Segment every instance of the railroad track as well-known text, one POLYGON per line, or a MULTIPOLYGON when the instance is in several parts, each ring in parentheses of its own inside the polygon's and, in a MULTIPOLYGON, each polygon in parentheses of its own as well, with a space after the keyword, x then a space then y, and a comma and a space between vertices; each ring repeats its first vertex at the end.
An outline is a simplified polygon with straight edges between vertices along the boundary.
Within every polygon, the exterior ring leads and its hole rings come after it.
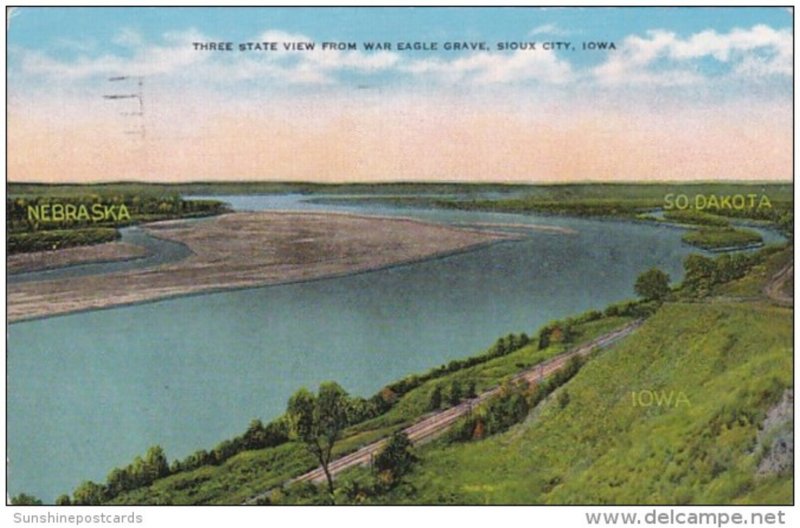
MULTIPOLYGON (((457 405, 428 416, 402 430, 413 444, 418 445, 437 437, 444 432, 460 418, 470 413, 473 408, 495 395, 502 389, 498 386, 484 392, 474 398, 465 401, 457 405)), ((512 382, 523 381, 532 384, 537 383, 565 366, 572 357, 587 356, 597 348, 604 348, 631 333, 642 324, 643 320, 639 319, 619 329, 601 336, 545 362, 525 370, 511 378, 512 382)), ((332 477, 345 470, 356 466, 369 464, 374 456, 382 449, 388 439, 384 438, 369 444, 347 455, 342 456, 329 464, 329 471, 332 477)), ((319 467, 311 471, 287 481, 286 484, 309 481, 313 483, 325 482, 326 478, 323 468, 319 467)), ((244 504, 250 505, 255 504, 268 496, 269 490, 247 500, 244 504)))

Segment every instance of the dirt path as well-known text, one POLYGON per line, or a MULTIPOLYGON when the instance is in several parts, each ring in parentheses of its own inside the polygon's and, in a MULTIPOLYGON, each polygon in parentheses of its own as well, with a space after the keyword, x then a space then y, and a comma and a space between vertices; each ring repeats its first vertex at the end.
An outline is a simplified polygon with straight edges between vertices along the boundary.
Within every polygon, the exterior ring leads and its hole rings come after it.
POLYGON ((787 264, 773 276, 765 286, 763 292, 770 298, 779 304, 786 306, 793 306, 793 296, 785 293, 783 290, 784 283, 788 280, 793 280, 793 261, 787 264))
MULTIPOLYGON (((458 419, 467 414, 476 406, 500 392, 498 386, 458 405, 427 416, 403 430, 414 445, 418 445, 434 438, 445 432, 458 419)), ((538 365, 523 371, 512 378, 513 381, 525 381, 533 385, 565 366, 570 359, 577 356, 586 356, 598 347, 603 348, 628 335, 641 325, 643 320, 639 319, 619 329, 603 335, 589 342, 538 365)), ((382 448, 387 440, 384 438, 363 447, 354 452, 337 459, 329 465, 329 471, 334 478, 344 470, 357 466, 368 464, 382 448)), ((316 483, 324 482, 326 478, 323 469, 319 467, 291 480, 287 484, 305 481, 316 483)), ((253 505, 268 496, 271 489, 247 500, 244 504, 253 505)))

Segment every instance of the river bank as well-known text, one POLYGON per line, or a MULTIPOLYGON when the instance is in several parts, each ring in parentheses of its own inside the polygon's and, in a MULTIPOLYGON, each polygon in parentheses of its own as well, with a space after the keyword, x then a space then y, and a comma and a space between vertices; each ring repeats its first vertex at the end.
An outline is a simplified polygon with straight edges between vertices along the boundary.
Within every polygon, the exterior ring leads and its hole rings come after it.
POLYGON ((135 245, 123 242, 110 242, 95 245, 72 247, 57 250, 15 254, 7 256, 6 267, 8 273, 23 273, 46 270, 87 263, 110 262, 142 257, 146 255, 146 249, 135 245))

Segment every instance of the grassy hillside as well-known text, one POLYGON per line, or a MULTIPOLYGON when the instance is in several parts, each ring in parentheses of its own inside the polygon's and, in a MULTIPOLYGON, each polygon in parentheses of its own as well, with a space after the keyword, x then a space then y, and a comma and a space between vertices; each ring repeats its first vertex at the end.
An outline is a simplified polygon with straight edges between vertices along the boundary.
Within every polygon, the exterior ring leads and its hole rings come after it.
POLYGON ((556 394, 534 411, 526 422, 501 435, 465 444, 447 445, 441 441, 419 451, 421 462, 405 484, 382 498, 381 502, 498 504, 637 503, 792 503, 792 475, 756 477, 756 467, 769 446, 759 445, 758 432, 767 412, 792 384, 792 311, 762 303, 678 303, 666 305, 635 334, 591 361, 573 380, 560 390, 569 392, 569 403, 562 408, 556 394), (652 394, 662 395, 661 406, 652 402, 652 394))
MULTIPOLYGON (((786 250, 777 252, 769 257, 762 263, 755 266, 748 274, 741 278, 718 286, 714 290, 714 294, 723 297, 734 297, 755 299, 763 296, 763 289, 765 284, 781 269, 788 263, 792 261, 794 248, 790 247, 786 250)), ((789 280, 786 284, 790 285, 793 283, 789 280)))

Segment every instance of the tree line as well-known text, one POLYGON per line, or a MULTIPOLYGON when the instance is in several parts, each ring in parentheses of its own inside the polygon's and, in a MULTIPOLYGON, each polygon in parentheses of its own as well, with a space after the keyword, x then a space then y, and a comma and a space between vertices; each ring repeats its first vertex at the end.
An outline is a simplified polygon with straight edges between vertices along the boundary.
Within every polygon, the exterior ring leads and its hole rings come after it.
MULTIPOLYGON (((566 365, 546 379, 530 384, 524 381, 513 383, 505 383, 497 394, 488 399, 457 423, 445 437, 448 442, 463 442, 481 439, 504 431, 525 419, 530 411, 548 396, 575 376, 587 360, 580 356, 573 356, 566 365)), ((564 408, 569 402, 568 392, 562 391, 558 401, 559 407, 564 408)))
POLYGON ((443 200, 435 200, 434 205, 441 208, 506 212, 541 212, 551 214, 583 216, 611 216, 616 217, 625 216, 630 217, 657 208, 663 203, 659 200, 654 198, 636 198, 616 200, 610 199, 550 200, 530 197, 496 200, 487 199, 457 200, 453 199, 443 200))
POLYGON ((109 227, 90 227, 79 229, 57 229, 44 231, 9 233, 7 240, 7 251, 9 255, 38 251, 48 251, 72 247, 110 242, 120 239, 121 235, 117 229, 109 227))
POLYGON ((119 227, 137 223, 179 218, 187 218, 214 215, 227 211, 227 206, 222 202, 211 200, 183 200, 179 195, 145 196, 124 194, 102 195, 93 194, 84 196, 40 196, 7 198, 7 254, 54 250, 114 241, 120 239, 119 227), (28 208, 50 204, 85 206, 90 209, 93 204, 110 205, 125 205, 130 215, 130 219, 94 221, 85 219, 70 219, 43 221, 29 215, 28 208))
POLYGON ((713 257, 697 254, 691 254, 683 259, 684 277, 683 282, 673 289, 669 286, 670 276, 658 268, 651 268, 638 276, 634 288, 636 292, 646 303, 657 303, 679 296, 694 298, 704 298, 711 294, 715 286, 727 283, 745 276, 756 266, 765 262, 768 257, 785 249, 777 245, 764 247, 759 251, 748 253, 744 252, 728 253, 713 257))
POLYGON ((732 281, 743 277, 755 266, 763 263, 771 255, 783 249, 779 246, 769 246, 757 252, 751 253, 736 253, 724 254, 715 258, 711 258, 701 255, 692 254, 686 257, 684 261, 685 276, 682 286, 683 291, 693 297, 700 298, 708 296, 711 292, 714 286, 732 281))
POLYGON ((73 492, 71 497, 65 493, 56 500, 57 505, 92 505, 105 504, 126 492, 150 485, 157 480, 171 475, 209 465, 219 465, 231 457, 243 451, 275 447, 289 441, 289 430, 287 420, 283 417, 265 425, 259 420, 253 420, 243 434, 232 439, 225 440, 209 451, 199 450, 181 460, 176 459, 169 465, 164 450, 159 446, 151 446, 143 457, 138 456, 125 467, 111 469, 104 483, 89 481, 82 482, 73 492))
POLYGON ((29 207, 58 204, 79 206, 84 205, 89 211, 94 204, 113 206, 125 205, 131 216, 131 223, 163 219, 178 218, 218 214, 227 210, 227 206, 222 202, 214 200, 185 200, 178 194, 155 195, 121 194, 90 194, 79 196, 24 196, 6 199, 7 230, 11 233, 17 233, 47 230, 58 230, 106 226, 119 227, 121 223, 114 221, 103 221, 95 222, 83 219, 56 220, 43 222, 29 216, 29 207))

